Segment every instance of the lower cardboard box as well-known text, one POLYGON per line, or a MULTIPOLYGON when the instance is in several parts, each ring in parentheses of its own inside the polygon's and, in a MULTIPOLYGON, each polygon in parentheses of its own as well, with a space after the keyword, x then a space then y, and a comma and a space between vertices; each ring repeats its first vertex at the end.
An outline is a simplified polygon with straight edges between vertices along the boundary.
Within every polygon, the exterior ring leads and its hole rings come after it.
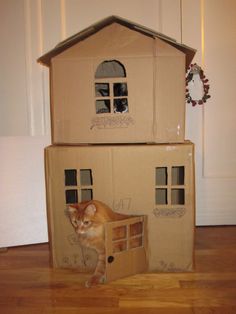
MULTIPOLYGON (((61 146, 49 146, 45 151, 48 224, 53 266, 63 268, 75 268, 82 272, 92 272, 96 265, 97 256, 95 251, 81 246, 75 233, 65 213, 65 208, 70 204, 92 199, 104 202, 115 211, 125 214, 145 217, 145 239, 141 247, 129 249, 129 245, 121 252, 117 252, 113 262, 108 262, 109 256, 113 256, 112 247, 109 231, 106 231, 107 269, 107 280, 118 278, 146 270, 151 272, 162 271, 169 272, 192 271, 194 262, 195 193, 194 182, 194 146, 190 141, 181 144, 127 145, 61 146), (131 272, 126 273, 127 265, 136 265, 131 272)), ((106 230, 112 228, 114 221, 106 226, 106 230)))

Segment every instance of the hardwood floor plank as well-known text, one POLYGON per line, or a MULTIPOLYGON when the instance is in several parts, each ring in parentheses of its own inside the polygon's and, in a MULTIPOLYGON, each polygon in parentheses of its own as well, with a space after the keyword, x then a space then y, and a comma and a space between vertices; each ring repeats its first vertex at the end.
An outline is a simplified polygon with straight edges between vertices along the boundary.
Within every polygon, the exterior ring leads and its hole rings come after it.
POLYGON ((205 280, 187 281, 180 281, 180 286, 183 288, 204 288, 210 289, 208 288, 217 289, 230 289, 235 289, 236 291, 236 280, 218 280, 213 279, 211 280, 205 280))
POLYGON ((77 270, 63 269, 52 269, 49 265, 49 244, 44 244, 12 248, 0 254, 0 314, 47 314, 51 313, 64 314, 92 313, 115 314, 154 314, 236 314, 236 227, 230 227, 205 227, 197 228, 196 235, 196 268, 194 272, 184 273, 156 273, 140 274, 115 281, 105 285, 100 285, 90 289, 84 288, 84 283, 89 276, 88 274, 80 274, 77 270))

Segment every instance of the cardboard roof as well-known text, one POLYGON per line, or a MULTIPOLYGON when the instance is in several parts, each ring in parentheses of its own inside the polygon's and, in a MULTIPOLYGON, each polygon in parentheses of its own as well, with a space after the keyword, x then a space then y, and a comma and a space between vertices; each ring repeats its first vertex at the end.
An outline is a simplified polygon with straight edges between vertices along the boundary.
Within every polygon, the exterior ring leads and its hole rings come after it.
POLYGON ((39 58, 37 61, 46 66, 50 66, 51 59, 64 51, 69 48, 99 31, 105 27, 114 23, 117 23, 126 27, 130 29, 141 33, 146 36, 154 38, 158 38, 166 42, 172 46, 186 54, 186 69, 187 69, 193 58, 196 52, 196 50, 183 44, 178 43, 176 40, 169 37, 165 35, 133 22, 127 20, 117 16, 110 16, 88 27, 65 40, 56 45, 54 49, 51 50, 39 58))

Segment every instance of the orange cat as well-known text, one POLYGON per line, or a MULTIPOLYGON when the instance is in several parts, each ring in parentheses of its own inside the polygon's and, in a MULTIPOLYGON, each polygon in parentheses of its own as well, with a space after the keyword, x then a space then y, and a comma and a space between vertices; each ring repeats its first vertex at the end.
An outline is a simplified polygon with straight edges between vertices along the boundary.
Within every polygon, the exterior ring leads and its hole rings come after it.
POLYGON ((93 201, 88 201, 77 204, 69 205, 68 210, 70 220, 75 230, 78 235, 79 240, 82 245, 89 248, 95 249, 98 255, 98 261, 94 273, 90 279, 86 283, 86 288, 97 284, 103 280, 105 273, 105 244, 104 225, 106 222, 124 219, 128 218, 130 216, 121 214, 115 212, 105 204, 99 201, 91 200, 93 201))

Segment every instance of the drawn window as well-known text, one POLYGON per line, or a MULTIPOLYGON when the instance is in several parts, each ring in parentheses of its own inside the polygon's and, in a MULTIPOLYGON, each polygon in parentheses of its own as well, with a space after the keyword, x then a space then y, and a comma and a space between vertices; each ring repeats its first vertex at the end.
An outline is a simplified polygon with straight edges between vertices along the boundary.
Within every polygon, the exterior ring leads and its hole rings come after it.
POLYGON ((65 169, 64 172, 65 195, 65 200, 66 204, 72 204, 77 203, 83 201, 88 201, 93 199, 93 183, 92 170, 90 169, 65 169))
POLYGON ((155 167, 155 201, 156 205, 185 205, 185 166, 174 166, 172 167, 155 167))
POLYGON ((95 105, 97 114, 110 113, 126 113, 129 111, 128 104, 128 91, 126 73, 125 67, 119 61, 115 60, 109 60, 101 63, 97 68, 95 75, 95 105))

